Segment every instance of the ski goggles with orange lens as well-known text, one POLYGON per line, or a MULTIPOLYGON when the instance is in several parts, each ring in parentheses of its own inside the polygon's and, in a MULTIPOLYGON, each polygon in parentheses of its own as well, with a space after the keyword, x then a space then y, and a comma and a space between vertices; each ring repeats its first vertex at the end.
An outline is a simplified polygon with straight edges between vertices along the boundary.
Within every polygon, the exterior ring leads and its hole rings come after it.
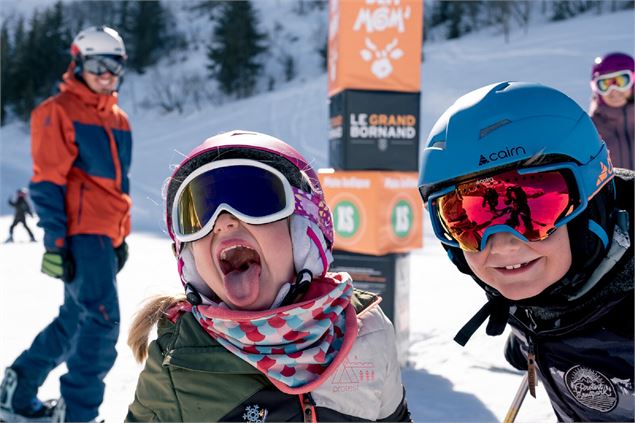
POLYGON ((124 68, 125 59, 121 56, 111 55, 94 55, 86 57, 83 61, 83 68, 88 72, 95 75, 101 75, 108 72, 115 76, 119 76, 123 75, 125 69, 124 68))
POLYGON ((620 91, 628 91, 633 85, 633 72, 629 70, 623 70, 621 71, 600 75, 592 80, 592 88, 601 95, 605 95, 614 89, 620 91))
POLYGON ((198 168, 189 175, 180 186, 175 196, 171 214, 172 231, 178 240, 184 242, 194 241, 202 238, 211 232, 220 213, 226 211, 242 221, 251 224, 261 224, 270 223, 290 216, 295 211, 295 190, 281 172, 272 167, 257 161, 245 159, 227 159, 209 163, 198 168))
POLYGON ((435 235, 443 243, 472 252, 484 250, 489 236, 501 232, 509 232, 526 242, 544 240, 557 229, 574 218, 586 208, 589 199, 614 176, 611 166, 597 164, 597 168, 604 167, 604 172, 588 172, 588 165, 582 168, 572 163, 560 163, 555 165, 510 170, 501 173, 469 180, 447 188, 430 196, 428 200, 428 206, 435 235))

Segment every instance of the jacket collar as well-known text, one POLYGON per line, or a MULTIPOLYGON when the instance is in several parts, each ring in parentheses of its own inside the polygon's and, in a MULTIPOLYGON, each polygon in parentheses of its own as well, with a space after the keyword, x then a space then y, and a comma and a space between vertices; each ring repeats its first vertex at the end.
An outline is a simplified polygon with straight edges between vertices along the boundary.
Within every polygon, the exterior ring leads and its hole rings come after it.
POLYGON ((93 91, 83 82, 78 79, 74 72, 75 68, 75 64, 71 63, 66 71, 63 75, 63 81, 60 85, 61 92, 67 92, 79 97, 84 104, 95 109, 100 113, 108 112, 117 104, 118 100, 116 91, 111 94, 100 94, 93 91))

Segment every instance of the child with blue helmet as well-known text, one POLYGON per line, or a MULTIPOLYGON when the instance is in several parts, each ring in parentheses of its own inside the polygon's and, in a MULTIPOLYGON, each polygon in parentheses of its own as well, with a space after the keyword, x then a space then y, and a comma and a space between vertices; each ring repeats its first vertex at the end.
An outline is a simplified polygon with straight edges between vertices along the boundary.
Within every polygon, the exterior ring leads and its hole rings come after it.
POLYGON ((422 197, 428 209, 435 234, 459 270, 471 276, 486 291, 487 303, 458 333, 455 340, 463 346, 488 316, 488 335, 501 335, 508 323, 512 331, 506 345, 505 357, 515 368, 528 371, 529 389, 535 395, 535 381, 538 376, 545 387, 558 419, 565 421, 634 421, 633 365, 633 171, 613 168, 608 151, 588 115, 571 99, 557 90, 538 84, 518 82, 504 82, 483 87, 461 97, 439 118, 430 133, 423 154, 419 184, 422 197))

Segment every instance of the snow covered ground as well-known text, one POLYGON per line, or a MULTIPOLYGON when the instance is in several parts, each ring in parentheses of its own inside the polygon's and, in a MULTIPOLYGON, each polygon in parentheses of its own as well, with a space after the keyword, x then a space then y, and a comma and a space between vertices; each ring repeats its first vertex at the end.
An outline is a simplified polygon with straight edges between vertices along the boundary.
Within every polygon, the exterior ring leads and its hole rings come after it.
MULTIPOLYGON (((456 272, 442 249, 432 237, 430 228, 426 228, 425 248, 411 256, 411 330, 410 367, 403 370, 403 378, 411 411, 416 421, 441 422, 476 421, 480 422, 502 420, 522 375, 506 364, 502 356, 503 337, 489 338, 482 334, 476 334, 465 349, 452 342, 454 334, 480 306, 484 296, 470 279, 456 272)), ((121 422, 134 395, 137 377, 142 367, 135 362, 126 343, 127 332, 134 313, 145 298, 158 293, 173 294, 180 290, 175 261, 167 237, 146 233, 133 233, 128 239, 131 255, 128 263, 119 275, 118 282, 121 307, 121 335, 117 346, 118 358, 113 369, 106 377, 106 393, 100 416, 108 422, 121 422)), ((30 243, 25 231, 19 226, 15 231, 16 244, 0 244, 0 329, 1 333, 0 366, 9 365, 43 327, 51 321, 63 299, 63 283, 38 272, 43 249, 41 243, 30 243)), ((554 421, 544 392, 539 391, 538 400, 527 400, 520 414, 520 421, 554 421)), ((42 398, 53 398, 59 396, 58 378, 66 371, 63 364, 51 374, 39 393, 42 398)), ((7 233, 12 218, 5 216, 0 218, 0 236, 7 233)), ((36 238, 41 240, 42 232, 37 227, 36 238)), ((30 220, 29 225, 33 228, 35 222, 30 220)))
MULTIPOLYGON (((132 164, 133 233, 128 240, 132 256, 119 277, 122 322, 118 361, 106 378, 107 390, 101 414, 109 422, 122 421, 132 397, 140 367, 134 361, 125 341, 132 315, 144 298, 157 293, 176 293, 180 289, 173 257, 162 227, 161 184, 182 155, 207 137, 222 131, 238 128, 262 131, 284 139, 298 148, 317 168, 328 165, 326 77, 322 75, 274 92, 218 107, 209 107, 185 116, 163 115, 132 107, 126 86, 122 93, 122 105, 129 110, 135 144, 132 164)), ((453 267, 432 235, 425 217, 424 249, 411 253, 410 296, 411 329, 410 366, 402 371, 410 407, 416 421, 501 421, 522 377, 502 359, 504 337, 490 338, 479 330, 464 349, 453 342, 454 334, 482 304, 484 296, 477 286, 453 267)), ((588 78, 593 57, 611 51, 633 51, 634 27, 633 10, 612 14, 583 16, 573 20, 530 27, 528 34, 514 32, 509 43, 487 30, 459 40, 429 43, 424 47, 425 59, 422 69, 421 132, 424 139, 437 117, 461 94, 489 83, 507 79, 536 81, 559 88, 586 108, 590 98, 588 78)), ((17 243, 0 246, 0 368, 8 365, 29 344, 36 333, 53 318, 62 299, 62 283, 38 273, 43 249, 40 243, 25 242, 28 238, 21 228, 16 228, 17 243)), ((22 124, 12 124, 0 130, 0 202, 4 203, 17 187, 26 185, 30 175, 29 132, 22 124)), ((530 422, 555 420, 543 390, 539 390, 537 399, 527 398, 517 420, 530 422)), ((63 366, 51 374, 41 391, 43 399, 60 395, 57 379, 64 371, 63 366)), ((1 205, 0 236, 5 237, 11 221, 6 204, 1 205)))

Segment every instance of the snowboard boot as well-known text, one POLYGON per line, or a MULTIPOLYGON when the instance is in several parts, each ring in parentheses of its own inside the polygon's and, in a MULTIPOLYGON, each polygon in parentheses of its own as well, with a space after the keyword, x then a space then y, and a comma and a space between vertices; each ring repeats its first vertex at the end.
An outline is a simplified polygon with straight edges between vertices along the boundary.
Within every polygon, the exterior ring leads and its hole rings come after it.
POLYGON ((66 405, 64 399, 61 397, 55 406, 52 413, 51 423, 65 423, 66 405))
POLYGON ((9 367, 5 371, 5 375, 0 386, 0 422, 51 422, 57 404, 57 400, 51 400, 44 402, 34 398, 29 407, 23 410, 14 410, 12 403, 13 397, 18 385, 18 375, 15 370, 9 367))

